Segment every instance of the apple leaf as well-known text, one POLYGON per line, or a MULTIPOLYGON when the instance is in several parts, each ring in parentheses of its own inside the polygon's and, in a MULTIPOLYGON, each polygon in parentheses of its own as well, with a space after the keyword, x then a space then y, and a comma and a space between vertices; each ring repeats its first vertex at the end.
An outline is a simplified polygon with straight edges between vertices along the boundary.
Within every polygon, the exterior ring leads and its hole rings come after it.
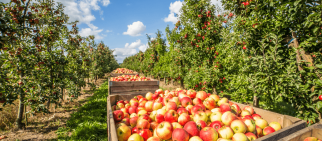
POLYGON ((317 108, 318 111, 319 109, 319 112, 322 107, 322 101, 318 101, 320 102, 317 102, 316 106, 317 105, 316 109, 317 108))

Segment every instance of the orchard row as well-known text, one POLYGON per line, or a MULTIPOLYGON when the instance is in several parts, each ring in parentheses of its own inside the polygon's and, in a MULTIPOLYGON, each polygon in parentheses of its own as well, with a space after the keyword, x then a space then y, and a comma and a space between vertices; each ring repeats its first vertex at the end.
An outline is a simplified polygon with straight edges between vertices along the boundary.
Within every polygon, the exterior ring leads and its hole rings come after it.
POLYGON ((79 96, 82 88, 88 84, 95 87, 88 79, 94 80, 115 69, 118 65, 111 50, 103 43, 95 43, 93 35, 85 38, 78 35, 78 29, 76 25, 77 22, 71 23, 67 23, 69 18, 64 12, 64 7, 62 4, 54 3, 53 0, 38 1, 32 0, 13 0, 8 4, 0 3, 0 60, 0 103, 4 105, 11 104, 19 98, 19 105, 17 121, 18 127, 22 128, 23 124, 21 122, 24 113, 47 112, 52 102, 57 106, 66 99, 63 95, 66 95, 69 101, 79 96), (26 106, 30 107, 32 111, 24 111, 26 106))
POLYGON ((322 116, 322 101, 318 98, 322 99, 322 64, 321 46, 322 42, 322 31, 321 2, 309 0, 285 1, 258 0, 246 1, 222 1, 224 10, 214 6, 207 1, 199 0, 185 0, 182 7, 178 20, 173 29, 165 28, 166 40, 159 30, 154 39, 148 36, 148 46, 147 50, 126 58, 121 66, 151 76, 163 78, 168 81, 173 80, 179 82, 184 88, 205 91, 210 93, 215 92, 219 95, 228 95, 235 102, 253 104, 253 106, 275 111, 280 113, 298 117, 306 121, 310 124, 320 121, 322 116), (167 40, 169 46, 165 45, 167 40))

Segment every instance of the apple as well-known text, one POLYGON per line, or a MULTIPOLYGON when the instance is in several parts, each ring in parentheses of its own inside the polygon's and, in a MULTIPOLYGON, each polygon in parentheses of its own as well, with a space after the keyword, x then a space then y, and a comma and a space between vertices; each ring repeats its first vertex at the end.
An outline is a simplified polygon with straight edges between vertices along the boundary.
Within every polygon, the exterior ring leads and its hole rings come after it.
POLYGON ((166 95, 170 93, 170 91, 169 90, 165 90, 164 93, 166 95))
POLYGON ((199 98, 194 98, 193 101, 193 105, 202 104, 203 104, 202 100, 199 98))
POLYGON ((124 103, 118 103, 117 105, 120 109, 125 107, 124 103))
POLYGON ((218 95, 213 94, 208 97, 213 98, 217 103, 220 99, 220 98, 218 95))
POLYGON ((144 119, 141 119, 137 121, 137 123, 136 127, 139 129, 149 129, 150 127, 150 122, 148 120, 144 119))
POLYGON ((218 134, 216 130, 214 128, 210 127, 206 127, 201 130, 200 131, 200 138, 204 141, 216 141, 218 138, 218 134))
POLYGON ((187 113, 183 113, 179 116, 178 121, 178 123, 183 126, 188 122, 190 121, 190 117, 187 113))
POLYGON ((252 116, 254 120, 261 119, 261 116, 257 114, 253 114, 252 116))
POLYGON ((155 121, 155 118, 157 114, 157 111, 152 111, 149 116, 149 118, 152 120, 150 121, 155 121))
POLYGON ((126 100, 125 99, 124 104, 129 104, 129 102, 130 101, 126 100))
POLYGON ((155 118, 155 121, 158 123, 160 123, 164 121, 165 119, 164 120, 164 115, 162 114, 157 114, 155 118))
POLYGON ((272 122, 268 125, 273 128, 274 128, 275 131, 281 130, 282 128, 280 124, 281 123, 276 122, 272 122))
POLYGON ((153 94, 152 96, 152 100, 155 100, 159 98, 159 94, 153 94))
POLYGON ((204 121, 205 122, 209 121, 208 120, 207 114, 205 112, 201 111, 198 112, 193 115, 193 120, 196 122, 200 120, 204 121))
POLYGON ((225 98, 220 99, 217 103, 218 107, 219 106, 224 103, 228 103, 229 102, 227 98, 223 97, 225 98))
POLYGON ((240 115, 242 116, 240 117, 245 117, 247 115, 251 115, 251 113, 247 110, 242 110, 240 115))
POLYGON ((137 106, 131 106, 128 111, 129 111, 129 114, 136 113, 137 106))
POLYGON ((225 126, 221 127, 218 131, 220 139, 221 138, 227 139, 231 139, 232 138, 234 134, 232 129, 228 126, 225 126))
POLYGON ((154 102, 152 101, 147 101, 145 104, 145 108, 147 112, 151 112, 155 109, 153 109, 154 102))
POLYGON ((130 126, 130 119, 128 118, 123 118, 121 122, 127 125, 128 126, 130 126))
POLYGON ((206 107, 202 104, 198 104, 194 106, 200 106, 204 112, 206 109, 206 107))
POLYGON ((263 135, 263 131, 260 127, 256 125, 256 134, 258 138, 262 136, 263 135))
POLYGON ((180 101, 178 97, 173 97, 169 100, 172 102, 176 103, 178 107, 180 105, 180 101))
POLYGON ((218 138, 218 140, 216 141, 233 141, 230 139, 218 138))
POLYGON ((201 111, 203 111, 203 108, 201 106, 197 105, 195 106, 193 106, 191 110, 191 114, 193 115, 198 112, 201 111))
POLYGON ((189 141, 203 141, 200 137, 196 136, 194 136, 190 138, 189 141))
POLYGON ((244 122, 240 120, 235 120, 233 121, 232 121, 230 126, 231 128, 234 132, 235 133, 245 133, 247 129, 247 128, 244 122))
POLYGON ((128 113, 128 109, 124 108, 119 109, 125 114, 128 113))
POLYGON ((246 135, 249 141, 252 141, 257 139, 257 137, 254 133, 250 132, 248 132, 244 135, 246 135))
POLYGON ((251 119, 247 118, 244 118, 243 121, 245 124, 247 128, 247 130, 245 131, 250 132, 254 132, 256 129, 255 121, 251 119))
POLYGON ((210 116, 210 121, 212 122, 217 121, 221 121, 222 113, 217 111, 218 112, 213 112, 210 116))
POLYGON ((196 96, 196 91, 192 89, 190 89, 187 91, 187 95, 192 99, 194 99, 196 96))
POLYGON ((305 141, 320 141, 318 138, 314 137, 308 137, 303 140, 305 141))
POLYGON ((158 137, 164 140, 167 140, 171 138, 172 136, 173 128, 171 123, 166 121, 162 122, 157 126, 158 127, 154 130, 156 130, 156 133, 158 137))
POLYGON ((148 129, 142 129, 140 130, 139 128, 138 133, 139 135, 143 137, 145 141, 149 138, 152 137, 152 132, 148 129))
POLYGON ((137 99, 133 98, 130 100, 130 105, 133 106, 138 106, 139 102, 138 104, 139 101, 137 99))
POLYGON ((162 108, 157 110, 157 114, 159 114, 164 115, 167 111, 166 112, 165 108, 162 108))
POLYGON ((116 103, 116 104, 123 103, 121 104, 125 104, 123 100, 121 100, 116 103))
POLYGON ((117 123, 116 124, 116 129, 121 126, 127 126, 125 123, 119 122, 117 123))
POLYGON ((125 108, 129 109, 131 106, 128 102, 126 105, 125 103, 125 108))
POLYGON ((127 141, 144 141, 144 138, 138 134, 136 133, 134 134, 133 134, 129 137, 127 141))
POLYGON ((119 110, 120 109, 117 105, 113 105, 115 106, 112 106, 112 111, 119 110))
POLYGON ((246 106, 242 109, 245 110, 249 111, 252 116, 254 113, 254 109, 250 106, 246 106))
POLYGON ((183 128, 182 125, 181 126, 178 122, 174 122, 172 123, 171 123, 173 127, 173 130, 177 128, 183 128))
POLYGON ((184 108, 178 108, 177 113, 180 115, 184 113, 189 114, 187 110, 184 108))
POLYGON ((248 137, 243 133, 235 133, 232 138, 232 141, 248 141, 248 137))
POLYGON ((162 97, 157 98, 154 102, 158 102, 162 104, 163 104, 163 102, 164 98, 162 97))
POLYGON ((137 113, 138 116, 145 115, 143 114, 148 114, 148 112, 147 111, 142 109, 143 110, 139 110, 137 113))
POLYGON ((146 97, 147 100, 152 100, 152 97, 153 93, 149 92, 148 92, 145 97, 146 97))
POLYGON ((214 99, 213 98, 209 98, 209 97, 205 99, 203 103, 203 104, 206 108, 210 110, 216 107, 216 103, 214 99))
POLYGON ((162 108, 163 107, 162 103, 158 102, 154 102, 153 105, 152 110, 155 111, 162 108))
POLYGON ((215 108, 210 111, 212 112, 222 112, 220 108, 215 108))
POLYGON ((207 126, 206 122, 202 121, 203 120, 199 120, 197 121, 196 122, 197 126, 199 130, 200 130, 205 127, 207 127, 207 126))
POLYGON ((167 121, 171 123, 173 122, 177 122, 178 120, 179 115, 178 114, 175 110, 170 110, 166 112, 164 116, 165 121, 167 121))
POLYGON ((185 97, 181 99, 181 104, 183 107, 187 107, 188 105, 192 105, 192 101, 189 97, 185 97))
POLYGON ((237 119, 238 118, 234 115, 236 114, 234 114, 229 111, 226 112, 222 115, 221 120, 226 126, 230 126, 230 125, 232 121, 237 119))
POLYGON ((188 112, 188 114, 192 114, 192 112, 191 112, 193 107, 195 106, 192 105, 188 105, 186 108, 186 109, 188 112))
POLYGON ((196 98, 200 98, 202 101, 205 100, 208 96, 206 92, 204 91, 198 91, 196 95, 196 98))
POLYGON ((263 129, 268 126, 268 124, 266 120, 262 119, 257 119, 256 121, 255 119, 255 124, 261 128, 262 129, 263 129))
POLYGON ((246 118, 254 120, 252 116, 248 115, 247 115, 242 119, 246 119, 246 118))
POLYGON ((205 112, 208 118, 209 121, 210 119, 210 115, 213 113, 209 110, 206 110, 205 112))
POLYGON ((151 118, 147 115, 149 114, 144 114, 140 116, 139 116, 138 120, 142 119, 149 120, 147 121, 152 122, 151 118))
POLYGON ((150 125, 150 129, 154 130, 158 125, 160 123, 158 123, 154 121, 155 122, 151 122, 150 125))
POLYGON ((168 102, 166 105, 166 111, 173 110, 177 111, 175 110, 177 110, 177 106, 176 103, 172 102, 168 102))
POLYGON ((241 111, 240 107, 235 103, 234 102, 231 106, 231 108, 235 113, 237 116, 240 115, 241 111))
POLYGON ((145 107, 145 105, 148 100, 145 98, 141 98, 139 101, 139 107, 145 107))
POLYGON ((213 128, 218 132, 219 129, 223 126, 225 125, 220 121, 214 121, 208 126, 213 128))
POLYGON ((263 131, 263 135, 267 135, 272 133, 275 132, 275 129, 269 126, 268 126, 264 128, 263 131))
POLYGON ((157 89, 155 92, 155 94, 164 94, 163 90, 161 89, 157 89))
POLYGON ((194 121, 190 121, 185 124, 183 129, 187 131, 190 136, 191 137, 195 136, 199 136, 199 134, 200 130, 198 129, 197 125, 194 121))
POLYGON ((124 118, 130 118, 129 114, 127 113, 125 113, 124 116, 124 118))
POLYGON ((136 116, 139 116, 135 113, 133 113, 130 115, 130 119, 136 116))
MULTIPOLYGON (((138 100, 139 101, 143 98, 145 98, 141 95, 137 95, 136 97, 138 100)), ((145 100, 147 100, 146 98, 145 100)), ((134 98, 135 98, 135 97, 134 96, 134 98)))
POLYGON ((177 128, 173 130, 172 136, 172 140, 175 141, 189 141, 189 135, 184 129, 180 128, 177 128))
POLYGON ((149 138, 148 137, 147 141, 162 141, 157 137, 154 136, 149 138))
POLYGON ((124 118, 124 114, 121 110, 117 110, 113 112, 114 121, 117 122, 123 121, 121 120, 124 118))
POLYGON ((138 128, 137 127, 133 127, 131 131, 132 135, 133 134, 138 132, 138 128))
POLYGON ((227 103, 223 103, 218 107, 221 109, 222 113, 225 113, 227 111, 231 111, 231 106, 227 103))

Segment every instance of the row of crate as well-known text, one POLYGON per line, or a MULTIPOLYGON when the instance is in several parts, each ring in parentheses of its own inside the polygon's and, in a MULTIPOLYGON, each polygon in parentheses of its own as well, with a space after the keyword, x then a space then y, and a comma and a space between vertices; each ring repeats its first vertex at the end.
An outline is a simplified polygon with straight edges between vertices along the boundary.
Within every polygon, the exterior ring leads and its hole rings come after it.
MULTIPOLYGON (((282 127, 282 129, 278 131, 263 137, 257 139, 256 141, 303 141, 307 137, 316 137, 322 140, 322 124, 316 124, 312 126, 308 127, 306 126, 306 122, 298 118, 293 117, 276 113, 258 108, 253 107, 255 112, 261 115, 263 119, 267 120, 269 122, 276 121, 280 123, 282 127)), ((124 100, 129 100, 135 96, 140 95, 144 96, 148 92, 153 92, 159 88, 159 81, 157 80, 151 79, 151 81, 135 81, 121 82, 109 81, 109 95, 107 98, 107 120, 108 128, 107 130, 109 141, 117 141, 116 124, 113 118, 113 113, 112 106, 115 105, 117 101, 124 100)), ((242 108, 247 105, 236 103, 242 108)), ((120 74, 111 74, 111 76, 117 76, 120 74)), ((126 74, 129 75, 136 75, 134 74, 126 74)))

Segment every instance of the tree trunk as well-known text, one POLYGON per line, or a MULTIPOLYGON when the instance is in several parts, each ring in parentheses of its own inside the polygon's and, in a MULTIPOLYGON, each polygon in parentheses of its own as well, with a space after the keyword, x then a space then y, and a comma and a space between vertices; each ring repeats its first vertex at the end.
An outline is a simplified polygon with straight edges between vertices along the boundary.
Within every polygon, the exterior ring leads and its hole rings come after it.
POLYGON ((19 106, 17 118, 16 123, 18 127, 18 129, 21 129, 25 126, 24 125, 22 122, 24 110, 24 106, 23 99, 24 101, 24 96, 22 88, 20 90, 19 102, 19 106))
POLYGON ((181 86, 181 88, 184 89, 184 80, 182 79, 180 80, 181 86))
POLYGON ((255 95, 253 99, 253 105, 254 107, 258 107, 259 109, 259 97, 258 97, 255 95))

